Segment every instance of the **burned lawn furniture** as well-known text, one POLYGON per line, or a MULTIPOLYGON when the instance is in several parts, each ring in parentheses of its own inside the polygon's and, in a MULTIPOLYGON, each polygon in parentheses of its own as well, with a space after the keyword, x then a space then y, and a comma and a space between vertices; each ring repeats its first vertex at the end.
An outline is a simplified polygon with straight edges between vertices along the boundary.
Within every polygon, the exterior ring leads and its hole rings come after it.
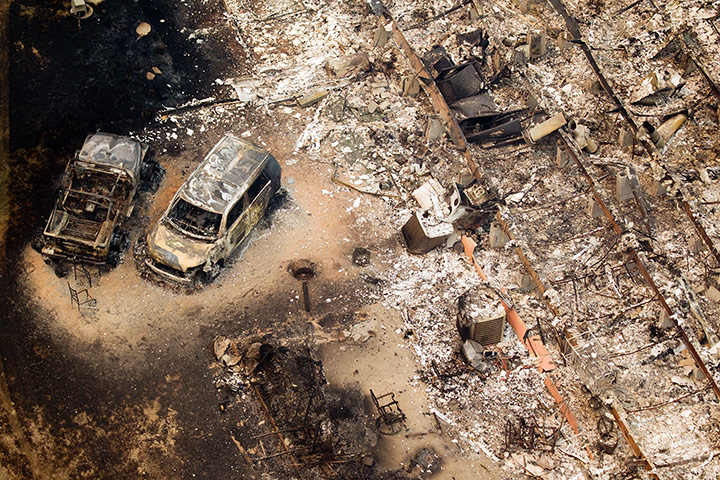
POLYGON ((280 186, 281 167, 271 154, 249 142, 228 134, 220 140, 176 193, 165 213, 147 236, 148 257, 145 264, 162 278, 184 284, 209 283, 218 275, 223 265, 248 235, 264 214, 271 198, 280 186))
POLYGON ((148 146, 128 137, 105 133, 89 134, 81 149, 67 165, 55 205, 43 233, 41 252, 46 258, 71 260, 75 262, 99 264, 116 264, 128 243, 127 238, 120 228, 122 222, 133 210, 133 200, 141 178, 152 173, 152 168, 143 163, 148 146))
POLYGON ((544 422, 540 425, 534 417, 527 419, 519 418, 516 424, 509 420, 507 420, 505 428, 505 446, 506 450, 511 450, 518 447, 528 450, 554 451, 556 444, 561 432, 561 425, 549 426, 544 422))
POLYGON ((405 420, 406 416, 401 410, 393 392, 386 393, 378 397, 370 390, 372 400, 378 411, 379 416, 376 420, 376 428, 381 434, 388 435, 398 434, 401 429, 401 423, 405 420))
POLYGON ((80 312, 82 307, 97 308, 97 300, 91 296, 87 288, 79 290, 71 287, 69 282, 66 281, 70 295, 71 306, 77 306, 78 312, 80 312))

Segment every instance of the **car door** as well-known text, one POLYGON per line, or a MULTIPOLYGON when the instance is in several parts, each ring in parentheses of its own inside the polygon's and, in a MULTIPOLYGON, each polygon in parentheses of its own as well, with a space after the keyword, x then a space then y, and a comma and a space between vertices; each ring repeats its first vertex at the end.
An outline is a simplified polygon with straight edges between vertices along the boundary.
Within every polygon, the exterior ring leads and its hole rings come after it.
POLYGON ((247 215, 247 200, 245 194, 243 197, 239 198, 230 210, 226 219, 227 230, 225 252, 226 257, 230 255, 235 248, 242 240, 246 235, 248 230, 245 218, 247 215))
POLYGON ((248 226, 248 230, 252 229, 258 222, 265 212, 271 196, 271 182, 269 176, 263 171, 246 193, 248 201, 247 215, 245 220, 248 226))

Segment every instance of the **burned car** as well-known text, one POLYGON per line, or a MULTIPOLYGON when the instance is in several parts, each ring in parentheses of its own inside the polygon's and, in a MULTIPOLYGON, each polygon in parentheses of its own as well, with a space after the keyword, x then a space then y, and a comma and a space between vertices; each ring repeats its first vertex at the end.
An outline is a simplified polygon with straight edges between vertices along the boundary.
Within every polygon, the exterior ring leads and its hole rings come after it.
POLYGON ((114 264, 119 261, 122 250, 127 247, 127 237, 120 229, 121 223, 133 210, 133 200, 142 176, 148 175, 153 168, 143 161, 149 146, 131 138, 113 134, 99 132, 87 136, 81 149, 68 164, 62 177, 54 208, 44 229, 40 247, 45 258, 70 260, 74 262, 101 264, 114 264))
POLYGON ((266 151, 249 142, 227 133, 215 146, 177 192, 159 221, 147 236, 148 257, 145 264, 162 278, 186 284, 209 283, 216 277, 225 262, 248 235, 263 215, 273 194, 279 189, 281 169, 275 158, 266 151))

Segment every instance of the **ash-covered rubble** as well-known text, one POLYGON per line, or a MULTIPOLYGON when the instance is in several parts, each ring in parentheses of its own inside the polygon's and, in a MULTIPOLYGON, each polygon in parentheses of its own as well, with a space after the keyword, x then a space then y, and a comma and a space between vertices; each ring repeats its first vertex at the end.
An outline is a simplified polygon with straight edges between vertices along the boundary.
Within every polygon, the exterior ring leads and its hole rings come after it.
MULTIPOLYGON (((380 260, 393 265, 383 276, 384 303, 403 312, 405 323, 397 331, 418 358, 418 385, 423 382, 439 421, 454 434, 461 445, 505 462, 510 471, 545 478, 627 478, 634 477, 706 478, 719 468, 712 454, 717 444, 717 401, 691 367, 669 319, 663 320, 656 293, 627 256, 636 249, 651 266, 651 276, 715 375, 718 361, 706 339, 718 330, 717 261, 703 244, 692 246, 693 225, 666 193, 688 202, 713 242, 717 242, 717 138, 718 112, 711 76, 717 72, 711 3, 687 2, 657 6, 583 2, 568 5, 593 56, 631 118, 642 129, 636 136, 603 85, 552 3, 500 1, 481 5, 473 2, 445 14, 457 5, 442 0, 419 5, 396 0, 386 6, 417 53, 442 52, 428 64, 439 83, 445 81, 438 60, 465 65, 463 73, 481 82, 482 108, 523 132, 562 112, 562 130, 570 147, 581 153, 591 183, 552 137, 530 139, 503 129, 507 142, 469 146, 483 185, 497 200, 488 218, 499 217, 516 238, 496 241, 489 221, 455 229, 479 243, 473 258, 496 289, 506 289, 516 311, 545 337, 555 369, 549 373, 566 399, 558 405, 543 384, 546 377, 512 329, 507 328, 501 341, 487 348, 486 371, 471 369, 461 353, 463 341, 456 327, 458 296, 483 283, 469 260, 451 248, 457 236, 420 256, 388 249, 379 253, 380 260), (506 434, 521 430, 519 421, 538 428, 559 429, 560 434, 549 451, 511 446, 506 434), (617 428, 612 412, 619 410, 656 470, 646 474, 617 428), (590 189, 596 189, 624 231, 614 234, 590 189), (526 262, 534 268, 545 287, 544 296, 525 277, 526 262), (576 434, 561 413, 568 405, 577 418, 581 431, 576 434), (680 287, 683 275, 695 295, 680 287), (707 329, 696 319, 706 317, 707 329)), ((364 207, 363 195, 384 199, 381 207, 358 215, 357 223, 394 236, 413 214, 432 210, 436 221, 450 212, 423 204, 414 193, 434 179, 437 201, 446 201, 455 182, 467 187, 469 175, 461 155, 437 127, 437 112, 412 83, 415 74, 394 41, 382 42, 377 20, 363 2, 332 4, 283 2, 260 6, 230 0, 230 12, 251 44, 254 68, 241 78, 223 79, 239 100, 261 110, 281 112, 305 125, 294 146, 306 159, 327 164, 336 189, 352 189, 360 195, 352 208, 364 207)), ((463 131, 469 138, 484 131, 477 121, 463 131)), ((456 102, 457 120, 468 118, 456 102)))
POLYGON ((266 343, 268 339, 243 340, 217 337, 213 344, 217 370, 215 385, 221 398, 219 407, 226 415, 231 416, 235 426, 229 434, 249 467, 253 470, 287 478, 343 477, 348 478, 404 478, 403 474, 377 470, 371 453, 378 442, 374 417, 366 412, 363 391, 349 389, 335 390, 327 385, 321 364, 307 347, 300 344, 281 345, 266 343))

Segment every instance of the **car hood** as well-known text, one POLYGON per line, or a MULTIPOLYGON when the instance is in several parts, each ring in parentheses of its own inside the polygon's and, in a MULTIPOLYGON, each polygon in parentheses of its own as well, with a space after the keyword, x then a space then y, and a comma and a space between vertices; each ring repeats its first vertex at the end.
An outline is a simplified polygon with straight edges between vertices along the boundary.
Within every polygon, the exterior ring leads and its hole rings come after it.
POLYGON ((188 237, 162 223, 158 223, 148 235, 148 252, 154 260, 173 268, 185 272, 190 269, 204 264, 208 259, 210 251, 214 247, 214 242, 206 242, 188 237))
POLYGON ((138 181, 142 161, 148 149, 148 145, 128 137, 107 133, 99 132, 94 134, 88 135, 77 157, 77 161, 95 167, 102 166, 109 169, 118 169, 123 171, 133 178, 134 183, 138 181))

